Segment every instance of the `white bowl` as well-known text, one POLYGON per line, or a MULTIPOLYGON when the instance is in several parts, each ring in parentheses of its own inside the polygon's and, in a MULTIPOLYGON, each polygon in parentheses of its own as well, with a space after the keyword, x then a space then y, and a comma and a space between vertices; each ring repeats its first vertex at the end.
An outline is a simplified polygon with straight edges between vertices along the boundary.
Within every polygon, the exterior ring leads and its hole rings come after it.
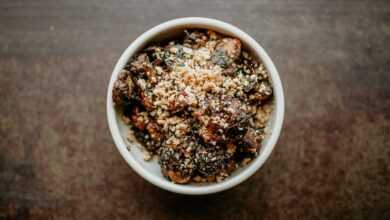
POLYGON ((109 83, 107 95, 107 113, 109 128, 117 148, 122 156, 127 162, 138 174, 151 183, 161 188, 175 193, 195 195, 215 193, 234 187, 248 178, 256 172, 264 163, 270 155, 278 139, 282 126, 284 115, 284 98, 282 85, 277 71, 271 59, 260 45, 251 37, 246 33, 232 25, 218 20, 198 17, 188 17, 168 21, 154 27, 144 33, 133 42, 129 46, 123 53, 115 66, 109 83), (119 73, 134 54, 141 50, 150 42, 163 40, 174 37, 186 28, 196 28, 211 29, 224 34, 240 39, 243 44, 244 48, 263 62, 270 76, 274 92, 275 106, 271 117, 268 124, 268 135, 263 141, 259 155, 247 165, 234 171, 230 177, 218 183, 210 183, 206 185, 198 185, 194 184, 184 185, 174 184, 162 176, 159 165, 156 161, 144 161, 142 152, 139 147, 131 146, 128 148, 126 140, 126 132, 128 129, 123 123, 115 111, 112 99, 112 93, 113 85, 119 73))

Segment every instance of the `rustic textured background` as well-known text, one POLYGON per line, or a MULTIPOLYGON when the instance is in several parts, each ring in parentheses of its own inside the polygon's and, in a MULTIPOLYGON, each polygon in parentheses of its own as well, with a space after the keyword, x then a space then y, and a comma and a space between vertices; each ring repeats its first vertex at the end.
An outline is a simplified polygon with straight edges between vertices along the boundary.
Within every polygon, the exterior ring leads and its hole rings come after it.
POLYGON ((184 1, 179 0, 161 1, 103 1, 1 0, 0 6, 0 219, 243 219, 390 219, 390 1, 378 1, 278 0, 184 1), (234 189, 215 195, 196 197, 176 195, 156 188, 135 174, 127 165, 115 148, 106 123, 105 106, 106 87, 113 67, 120 54, 137 35, 165 20, 184 16, 203 16, 217 18, 236 25, 256 38, 270 54, 279 70, 285 88, 286 102, 286 116, 283 132, 274 152, 263 168, 247 181, 234 189))

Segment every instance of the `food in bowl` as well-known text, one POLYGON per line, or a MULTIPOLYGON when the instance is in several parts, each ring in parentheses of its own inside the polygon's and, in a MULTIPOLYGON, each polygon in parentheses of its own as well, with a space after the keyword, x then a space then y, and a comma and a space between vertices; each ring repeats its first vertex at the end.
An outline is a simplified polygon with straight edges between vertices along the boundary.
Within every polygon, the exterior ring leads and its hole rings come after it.
POLYGON ((119 74, 113 88, 113 101, 123 120, 130 127, 131 135, 145 148, 148 155, 157 155, 162 174, 173 182, 180 184, 221 181, 227 177, 238 167, 244 166, 257 156, 261 148, 261 144, 266 134, 266 126, 273 109, 273 91, 267 71, 262 63, 242 48, 241 40, 220 34, 211 30, 191 29, 184 32, 182 36, 166 43, 152 43, 129 60, 127 65, 119 74))

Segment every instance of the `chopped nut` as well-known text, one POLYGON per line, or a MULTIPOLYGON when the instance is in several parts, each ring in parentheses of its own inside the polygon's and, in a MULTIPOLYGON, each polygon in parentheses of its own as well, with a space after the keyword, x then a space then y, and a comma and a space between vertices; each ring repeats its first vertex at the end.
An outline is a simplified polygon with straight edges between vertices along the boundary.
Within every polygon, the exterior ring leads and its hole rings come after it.
POLYGON ((143 150, 145 151, 142 151, 143 155, 143 159, 146 161, 148 161, 152 159, 152 158, 151 154, 147 151, 143 150))
POLYGON ((132 94, 133 93, 134 85, 131 78, 130 72, 126 70, 123 70, 119 73, 117 81, 115 81, 113 91, 113 102, 118 105, 126 105, 130 103, 132 94))
POLYGON ((240 56, 241 50, 241 43, 239 40, 232 38, 223 38, 216 46, 215 50, 217 51, 221 51, 225 52, 227 56, 234 60, 236 59, 240 56))
POLYGON ((183 176, 179 173, 178 172, 168 171, 168 175, 171 180, 176 183, 183 184, 187 183, 191 178, 190 176, 183 176))
POLYGON ((242 166, 244 166, 248 164, 252 159, 250 158, 244 158, 241 163, 242 166))

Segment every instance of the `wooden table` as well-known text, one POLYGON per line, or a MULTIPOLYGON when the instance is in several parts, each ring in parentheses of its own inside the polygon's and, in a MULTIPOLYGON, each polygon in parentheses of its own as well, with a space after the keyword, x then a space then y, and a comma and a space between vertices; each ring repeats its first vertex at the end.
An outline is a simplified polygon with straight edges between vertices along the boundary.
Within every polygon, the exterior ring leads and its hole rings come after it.
POLYGON ((0 8, 0 219, 232 219, 390 219, 390 2, 386 0, 362 1, 293 0, 199 1, 191 0, 149 1, 121 0, 103 1, 1 0, 0 8), (140 34, 151 27, 169 19, 184 16, 201 16, 217 18, 236 25, 257 39, 269 53, 278 69, 284 84, 286 99, 286 117, 281 137, 271 157, 260 171, 244 183, 233 189, 215 195, 192 197, 177 195, 159 189, 146 182, 131 170, 115 148, 107 126, 105 110, 106 89, 113 66, 123 50, 140 34))

